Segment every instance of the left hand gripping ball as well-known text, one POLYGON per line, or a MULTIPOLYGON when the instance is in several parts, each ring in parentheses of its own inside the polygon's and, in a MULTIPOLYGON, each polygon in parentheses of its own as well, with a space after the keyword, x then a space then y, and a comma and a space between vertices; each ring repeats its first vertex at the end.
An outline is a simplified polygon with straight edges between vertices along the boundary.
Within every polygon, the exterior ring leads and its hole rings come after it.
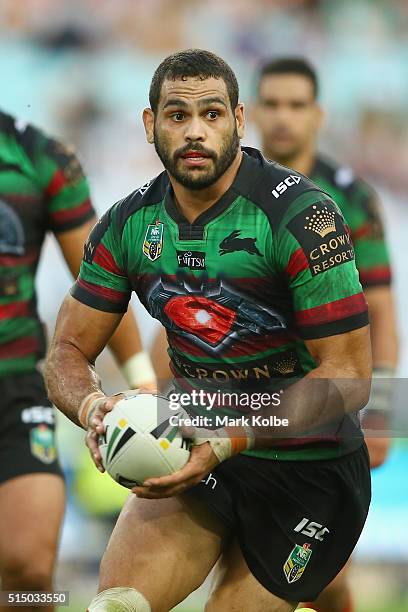
POLYGON ((123 399, 116 404, 111 412, 107 413, 104 418, 105 432, 99 439, 99 445, 103 464, 106 470, 115 481, 128 488, 142 484, 148 477, 158 477, 170 474, 182 468, 188 461, 190 454, 190 441, 182 437, 177 426, 170 424, 169 417, 175 414, 169 408, 169 401, 164 397, 143 393, 123 399))

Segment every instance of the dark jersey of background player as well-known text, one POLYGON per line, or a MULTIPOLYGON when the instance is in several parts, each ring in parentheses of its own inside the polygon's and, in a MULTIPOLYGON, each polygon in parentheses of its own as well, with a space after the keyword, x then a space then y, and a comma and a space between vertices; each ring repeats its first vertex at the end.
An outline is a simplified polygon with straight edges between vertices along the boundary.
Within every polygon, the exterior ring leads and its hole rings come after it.
POLYGON ((17 121, 7 114, 0 113, 0 338, 0 378, 13 373, 34 371, 37 363, 45 354, 44 328, 38 316, 35 286, 35 276, 42 246, 47 230, 57 234, 81 226, 95 215, 90 201, 88 184, 76 157, 68 148, 29 125, 17 121))
MULTIPOLYGON (((125 312, 133 289, 151 315, 160 321, 167 331, 173 370, 180 388, 226 389, 232 391, 277 390, 317 367, 303 340, 345 333, 368 324, 366 304, 358 278, 348 229, 336 205, 309 180, 295 172, 269 162, 256 149, 244 148, 243 161, 234 183, 219 201, 190 225, 176 208, 166 172, 121 201, 105 214, 90 236, 80 274, 71 294, 78 300, 94 308, 109 312, 125 312), (272 192, 283 181, 290 186, 276 201, 272 192)), ((251 455, 274 459, 313 459, 336 456, 350 452, 362 444, 361 436, 334 435, 323 438, 300 438, 280 441, 272 448, 247 451, 251 455)), ((235 414, 228 407, 218 406, 219 414, 235 414)), ((197 405, 191 408, 197 414, 206 414, 197 405)))

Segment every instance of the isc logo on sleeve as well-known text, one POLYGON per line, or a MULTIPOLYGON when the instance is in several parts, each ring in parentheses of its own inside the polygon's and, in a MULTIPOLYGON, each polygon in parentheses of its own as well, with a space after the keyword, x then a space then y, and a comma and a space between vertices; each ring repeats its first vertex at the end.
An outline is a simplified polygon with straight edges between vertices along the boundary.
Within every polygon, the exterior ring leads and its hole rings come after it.
POLYGON ((280 182, 272 191, 272 193, 277 200, 289 187, 300 184, 301 178, 301 177, 294 175, 289 175, 285 180, 280 182))

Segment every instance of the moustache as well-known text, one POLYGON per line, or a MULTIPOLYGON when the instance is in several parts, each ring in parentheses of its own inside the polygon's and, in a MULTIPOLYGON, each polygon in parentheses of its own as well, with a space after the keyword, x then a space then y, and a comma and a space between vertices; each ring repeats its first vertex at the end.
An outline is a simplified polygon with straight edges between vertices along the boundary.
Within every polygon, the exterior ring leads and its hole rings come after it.
POLYGON ((176 150, 174 154, 174 159, 178 159, 178 158, 182 157, 191 151, 202 153, 206 157, 213 159, 216 159, 217 155, 214 152, 207 149, 201 145, 197 144, 189 144, 191 145, 186 145, 181 148, 176 150))

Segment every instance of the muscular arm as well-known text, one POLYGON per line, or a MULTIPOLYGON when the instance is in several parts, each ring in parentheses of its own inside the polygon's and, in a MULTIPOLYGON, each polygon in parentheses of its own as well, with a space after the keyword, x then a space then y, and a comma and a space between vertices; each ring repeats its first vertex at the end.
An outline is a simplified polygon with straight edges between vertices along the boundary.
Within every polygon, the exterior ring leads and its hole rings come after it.
POLYGON ((389 420, 388 415, 392 409, 392 398, 393 388, 392 375, 397 366, 398 354, 398 345, 394 298, 391 286, 374 286, 366 289, 365 293, 369 308, 374 372, 372 391, 372 395, 362 421, 363 427, 367 432, 371 431, 373 435, 367 435, 366 439, 372 468, 380 466, 386 459, 390 446, 390 438, 382 433, 389 428, 389 420))
POLYGON ((170 383, 173 377, 169 364, 169 356, 167 352, 168 346, 166 331, 164 327, 160 326, 156 333, 150 352, 150 357, 154 368, 158 383, 159 390, 165 390, 170 383))
MULTIPOLYGON (((130 309, 124 316, 120 324, 109 341, 109 346, 119 366, 123 366, 131 357, 143 350, 140 334, 135 318, 130 309)), ((65 232, 56 235, 62 253, 70 271, 74 278, 78 276, 83 254, 83 246, 90 232, 96 221, 95 217, 88 222, 78 228, 65 232)), ((143 384, 154 383, 153 376, 149 376, 149 380, 143 380, 143 384)))
MULTIPOLYGON (((313 370, 304 378, 285 391, 279 411, 279 418, 288 418, 289 426, 285 430, 285 435, 300 435, 338 420, 348 413, 357 411, 364 407, 369 397, 371 373, 371 356, 369 327, 367 326, 350 332, 320 339, 306 341, 306 346, 318 364, 317 368, 313 370)), ((261 447, 273 445, 279 432, 269 431, 275 435, 269 437, 267 428, 257 426, 254 430, 256 441, 255 445, 261 447)), ((265 416, 276 414, 276 409, 265 409, 265 416)))
POLYGON ((67 296, 62 304, 58 317, 54 336, 49 351, 45 369, 45 378, 50 399, 68 418, 79 426, 78 411, 82 401, 86 396, 93 392, 101 390, 100 381, 94 369, 94 364, 97 357, 103 349, 119 323, 121 318, 120 314, 101 312, 82 304, 71 296, 67 296))
POLYGON ((381 368, 384 367, 395 368, 397 364, 398 354, 397 326, 396 322, 394 298, 392 290, 390 286, 375 286, 365 289, 365 295, 368 303, 370 318, 371 337, 373 358, 373 366, 381 368))

